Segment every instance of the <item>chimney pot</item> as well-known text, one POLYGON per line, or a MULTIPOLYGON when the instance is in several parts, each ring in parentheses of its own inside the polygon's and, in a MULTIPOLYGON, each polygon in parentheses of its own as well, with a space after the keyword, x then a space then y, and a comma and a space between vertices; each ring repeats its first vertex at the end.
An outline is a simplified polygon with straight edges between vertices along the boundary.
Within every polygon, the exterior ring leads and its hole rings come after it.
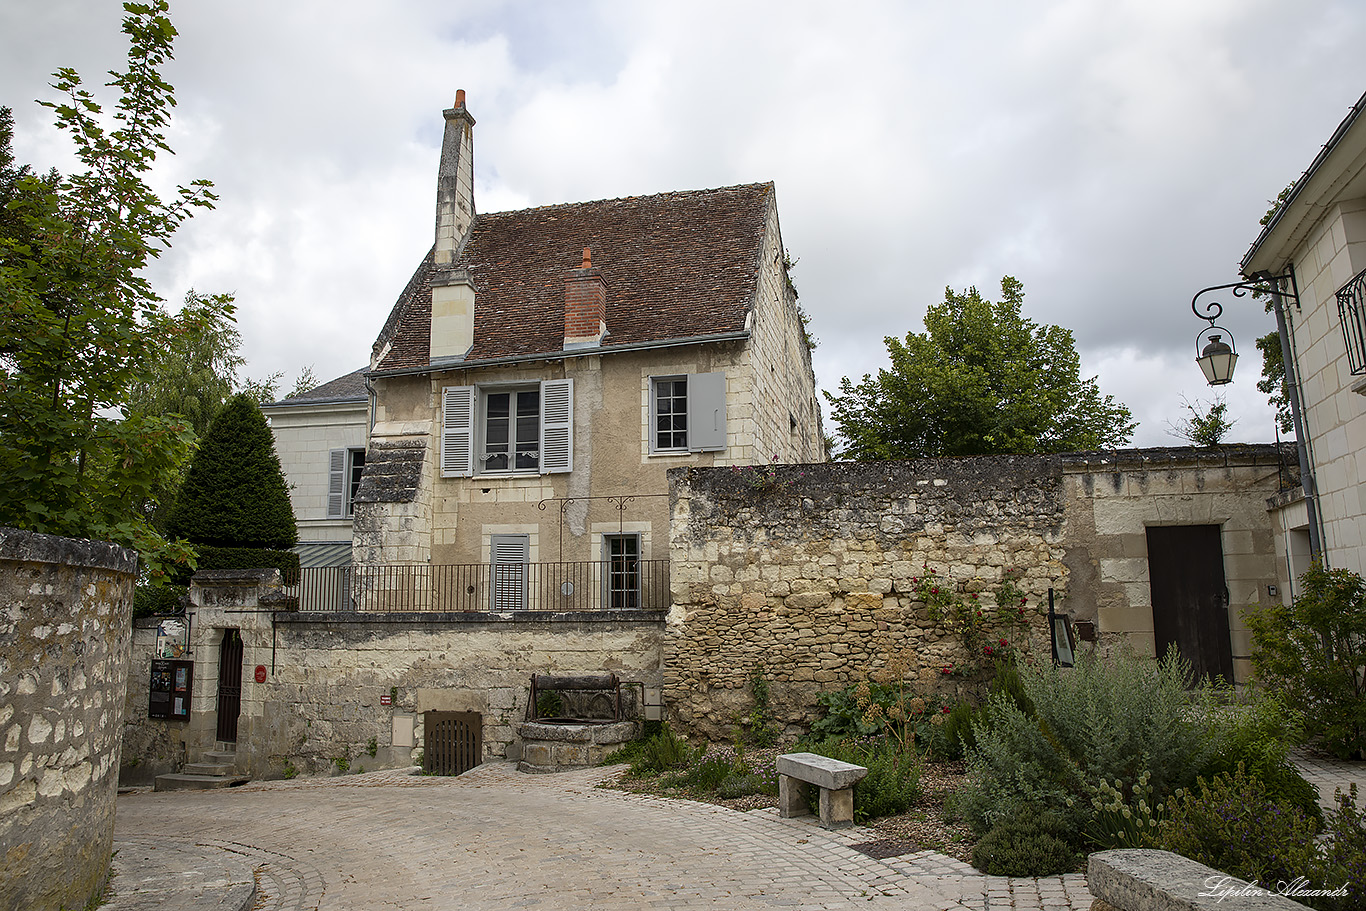
POLYGON ((583 253, 583 258, 581 266, 582 269, 588 269, 592 268, 591 253, 591 247, 585 247, 583 253))
POLYGON ((457 89, 454 107, 459 108, 464 107, 466 102, 466 93, 464 89, 457 89))

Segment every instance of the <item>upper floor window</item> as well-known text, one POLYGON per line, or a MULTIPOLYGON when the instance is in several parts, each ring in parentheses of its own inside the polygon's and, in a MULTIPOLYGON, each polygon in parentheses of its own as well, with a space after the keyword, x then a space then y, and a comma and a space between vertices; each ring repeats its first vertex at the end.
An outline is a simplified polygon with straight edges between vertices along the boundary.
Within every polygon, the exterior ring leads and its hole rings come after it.
POLYGON ((354 512, 354 501, 360 482, 365 462, 365 449, 361 448, 333 449, 329 454, 329 478, 327 508, 327 517, 351 517, 354 512))
POLYGON ((726 378, 724 373, 708 373, 651 377, 649 438, 651 453, 718 451, 726 449, 726 378))
POLYGON ((540 455, 540 391, 538 386, 527 389, 489 392, 482 397, 482 438, 481 453, 478 458, 484 472, 511 471, 538 471, 540 455))
POLYGON ((442 389, 441 473, 443 477, 467 477, 477 474, 517 473, 536 472, 542 474, 572 471, 573 379, 543 381, 532 386, 459 386, 442 389))
POLYGON ((1351 374, 1358 375, 1366 372, 1366 270, 1363 270, 1336 292, 1341 324, 1343 329, 1351 374))

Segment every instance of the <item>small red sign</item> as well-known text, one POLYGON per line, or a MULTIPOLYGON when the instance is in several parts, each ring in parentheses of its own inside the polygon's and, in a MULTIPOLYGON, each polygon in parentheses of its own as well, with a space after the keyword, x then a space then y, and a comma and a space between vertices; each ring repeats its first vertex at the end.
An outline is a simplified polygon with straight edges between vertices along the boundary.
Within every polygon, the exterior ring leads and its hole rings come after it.
POLYGON ((388 706, 392 705, 392 695, 381 695, 381 706, 388 706))
POLYGON ((255 669, 255 682, 259 684, 265 682, 267 678, 267 671, 265 665, 258 665, 255 669))

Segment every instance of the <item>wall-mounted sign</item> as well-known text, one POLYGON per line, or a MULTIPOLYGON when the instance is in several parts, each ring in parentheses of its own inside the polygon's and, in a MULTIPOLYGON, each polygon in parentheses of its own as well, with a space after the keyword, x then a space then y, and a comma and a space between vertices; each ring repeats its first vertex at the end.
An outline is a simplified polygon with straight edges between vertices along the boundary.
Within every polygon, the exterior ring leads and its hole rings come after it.
POLYGON ((188 720, 193 680, 193 661, 154 659, 151 663, 151 670, 149 690, 149 717, 176 720, 188 720))
POLYGON ((387 694, 381 696, 381 706, 392 706, 392 696, 387 694))
POLYGON ((255 682, 259 684, 264 683, 267 678, 267 671, 264 665, 257 665, 255 669, 255 682))

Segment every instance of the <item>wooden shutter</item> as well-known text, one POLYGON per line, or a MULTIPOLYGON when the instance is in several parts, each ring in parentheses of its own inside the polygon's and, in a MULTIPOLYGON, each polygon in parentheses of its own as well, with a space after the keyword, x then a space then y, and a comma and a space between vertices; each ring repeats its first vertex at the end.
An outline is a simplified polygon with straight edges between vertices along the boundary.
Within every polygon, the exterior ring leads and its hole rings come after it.
POLYGON ((693 452, 725 450, 726 446, 726 377, 724 373, 688 374, 687 403, 688 449, 693 452))
POLYGON ((443 388, 443 422, 441 438, 441 473, 443 477, 468 477, 473 474, 474 454, 474 434, 475 388, 471 386, 443 388))
POLYGON ((529 555, 529 535, 492 535, 490 539, 492 584, 490 609, 494 611, 518 610, 526 608, 526 596, 529 555))
POLYGON ((540 474, 563 473, 572 471, 573 457, 572 426, 573 422, 573 379, 545 381, 541 382, 541 411, 540 474))
POLYGON ((329 473, 326 516, 331 517, 342 517, 346 515, 347 486, 347 449, 332 449, 329 455, 329 473))

